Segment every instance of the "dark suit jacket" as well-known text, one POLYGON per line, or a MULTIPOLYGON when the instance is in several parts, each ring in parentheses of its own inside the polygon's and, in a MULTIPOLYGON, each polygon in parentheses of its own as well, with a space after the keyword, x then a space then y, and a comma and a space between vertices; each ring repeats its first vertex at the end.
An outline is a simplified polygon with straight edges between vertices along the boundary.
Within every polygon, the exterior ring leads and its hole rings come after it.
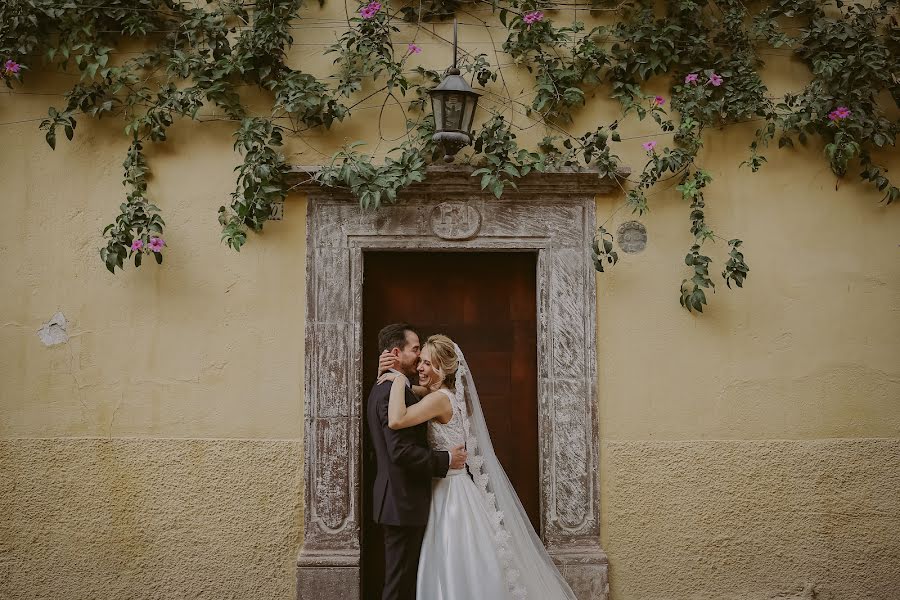
MULTIPOLYGON (((377 473, 373 494, 374 521, 378 523, 399 526, 424 526, 427 522, 430 504, 433 477, 445 477, 449 467, 449 453, 445 451, 431 451, 427 442, 427 423, 404 429, 392 430, 388 427, 388 404, 392 383, 388 381, 373 387, 367 403, 367 421, 377 460, 377 473)), ((408 388, 406 394, 406 406, 414 404, 419 401, 408 388)))

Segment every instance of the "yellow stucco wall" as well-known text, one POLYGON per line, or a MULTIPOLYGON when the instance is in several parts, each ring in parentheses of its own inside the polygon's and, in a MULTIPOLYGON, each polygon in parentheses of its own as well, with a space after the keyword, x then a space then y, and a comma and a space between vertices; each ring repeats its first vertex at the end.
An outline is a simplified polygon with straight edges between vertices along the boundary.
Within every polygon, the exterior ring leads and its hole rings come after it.
MULTIPOLYGON (((650 238, 644 254, 619 254, 623 262, 598 279, 598 380, 601 441, 602 540, 610 558, 611 598, 618 600, 767 600, 771 598, 891 599, 900 597, 900 540, 895 534, 900 512, 897 458, 900 454, 900 389, 896 357, 899 335, 900 271, 897 261, 897 214, 878 205, 852 182, 839 186, 815 153, 782 153, 759 175, 734 168, 735 159, 753 131, 737 128, 708 138, 702 161, 716 178, 707 195, 709 216, 718 232, 744 238, 752 274, 743 290, 730 290, 719 284, 706 315, 687 316, 677 302, 677 288, 686 267, 672 258, 690 245, 686 206, 671 195, 662 195, 644 221, 650 238)), ((618 201, 602 199, 598 215, 610 214, 618 201)), ((721 246, 710 255, 721 266, 726 251, 721 246)))
POLYGON ((896 535, 900 501, 900 442, 882 439, 605 441, 601 448, 606 457, 605 549, 610 553, 612 598, 671 600, 869 599, 890 600, 898 597, 900 549, 896 535))
MULTIPOLYGON (((299 195, 289 198, 283 222, 272 222, 237 255, 220 244, 215 211, 233 189, 232 123, 177 124, 166 143, 149 147, 152 198, 165 213, 167 262, 110 276, 97 257, 101 228, 112 219, 122 198, 121 167, 125 145, 118 122, 80 120, 75 139, 50 152, 34 122, 0 125, 0 190, 5 211, 0 233, 0 496, 0 598, 289 598, 294 591, 293 565, 302 521, 302 441, 305 202, 299 195), (59 310, 68 318, 68 343, 44 347, 36 331, 59 310)), ((899 211, 879 204, 877 194, 849 179, 837 184, 815 149, 774 152, 761 174, 737 169, 753 133, 752 124, 709 133, 700 162, 716 177, 707 194, 709 223, 723 236, 744 238, 751 276, 743 290, 718 289, 705 316, 688 315, 677 303, 678 286, 686 271, 682 259, 691 242, 687 207, 670 188, 651 196, 648 248, 598 278, 598 407, 601 426, 602 542, 610 557, 612 600, 763 599, 786 597, 888 600, 900 597, 900 480, 900 371, 896 359, 900 329, 899 211)), ((315 164, 346 140, 377 139, 375 110, 367 108, 350 121, 287 147, 292 163, 315 164)), ((0 123, 40 118, 53 97, 0 95, 0 123)), ((806 78, 804 67, 777 56, 765 75, 775 94, 806 78)), ((578 133, 617 117, 616 105, 598 97, 568 129, 578 133)), ((325 72, 331 60, 315 45, 303 45, 290 55, 298 67, 325 72)), ((598 218, 611 230, 630 218, 617 196, 598 199, 598 218)), ((426 50, 415 60, 441 67, 449 58, 448 47, 426 36, 415 38, 426 50)), ((486 30, 463 27, 460 34, 465 48, 492 53, 486 30)), ((642 165, 641 139, 621 143, 618 152, 636 170, 642 165)), ((30 91, 58 93, 67 77, 31 78, 30 91)), ((334 31, 322 26, 303 34, 303 44, 328 40, 334 31)), ((624 123, 623 136, 654 132, 649 123, 624 123)), ((517 133, 526 147, 546 133, 536 127, 517 133)), ((344 13, 342 5, 309 10, 320 19, 344 13)), ((528 81, 504 68, 513 96, 528 81)), ((719 272, 727 249, 720 243, 710 251, 719 272)), ((396 134, 400 116, 389 111, 384 124, 396 134)), ((893 174, 900 171, 900 157, 885 155, 893 174)), ((522 114, 512 115, 519 128, 530 123, 522 114)))
POLYGON ((302 474, 297 467, 302 444, 298 440, 98 438, 0 440, 0 463, 6 488, 0 496, 0 598, 71 598, 75 599, 174 598, 291 598, 295 573, 295 555, 302 516, 302 474))

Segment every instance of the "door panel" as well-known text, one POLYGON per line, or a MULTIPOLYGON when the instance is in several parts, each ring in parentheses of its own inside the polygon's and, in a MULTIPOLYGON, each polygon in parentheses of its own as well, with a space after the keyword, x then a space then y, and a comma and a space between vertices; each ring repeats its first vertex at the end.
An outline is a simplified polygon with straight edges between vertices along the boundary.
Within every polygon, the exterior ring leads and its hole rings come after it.
MULTIPOLYGON (((463 349, 475 380, 496 453, 514 486, 533 525, 539 531, 539 497, 537 431, 537 354, 536 253, 427 253, 367 252, 364 256, 363 319, 363 401, 367 399, 377 371, 377 333, 383 326, 396 322, 409 322, 419 329, 424 341, 430 334, 443 333, 451 337, 463 349)), ((375 462, 364 421, 363 491, 363 599, 378 599, 383 580, 383 544, 379 527, 372 522, 371 491, 375 475, 375 462)))

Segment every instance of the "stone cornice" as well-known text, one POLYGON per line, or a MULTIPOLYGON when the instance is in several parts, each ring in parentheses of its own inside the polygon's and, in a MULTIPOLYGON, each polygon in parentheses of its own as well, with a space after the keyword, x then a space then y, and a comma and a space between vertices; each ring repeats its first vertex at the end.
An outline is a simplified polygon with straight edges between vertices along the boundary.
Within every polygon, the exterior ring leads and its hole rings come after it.
MULTIPOLYGON (((600 177, 596 168, 577 169, 565 167, 558 170, 545 172, 533 172, 515 181, 518 189, 508 187, 500 200, 525 200, 529 199, 587 197, 614 193, 620 189, 619 184, 611 177, 600 177)), ((473 165, 428 165, 425 180, 411 185, 399 193, 400 199, 431 197, 468 197, 491 194, 480 189, 480 178, 470 176, 477 169, 473 165)), ((293 166, 288 181, 294 191, 305 193, 311 197, 350 200, 352 196, 349 190, 320 187, 310 179, 321 168, 314 166, 293 166)), ((624 168, 618 172, 619 180, 630 175, 630 169, 624 168)))

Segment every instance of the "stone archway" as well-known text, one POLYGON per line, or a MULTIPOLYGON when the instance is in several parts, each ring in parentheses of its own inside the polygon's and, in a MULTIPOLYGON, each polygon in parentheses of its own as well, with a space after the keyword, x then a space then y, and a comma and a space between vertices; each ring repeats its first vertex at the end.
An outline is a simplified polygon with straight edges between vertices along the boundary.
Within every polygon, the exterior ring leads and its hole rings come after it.
POLYGON ((299 600, 358 600, 360 593, 360 453, 362 425, 362 279, 364 250, 528 250, 538 252, 538 384, 541 538, 580 600, 607 599, 607 557, 600 545, 598 430, 595 390, 596 384, 596 288, 589 247, 595 230, 595 195, 611 191, 615 184, 590 172, 533 173, 519 181, 517 190, 507 190, 500 200, 481 192, 470 168, 430 166, 426 180, 405 190, 398 205, 364 212, 347 192, 310 187, 308 209, 305 416, 305 528, 297 564, 299 600))

